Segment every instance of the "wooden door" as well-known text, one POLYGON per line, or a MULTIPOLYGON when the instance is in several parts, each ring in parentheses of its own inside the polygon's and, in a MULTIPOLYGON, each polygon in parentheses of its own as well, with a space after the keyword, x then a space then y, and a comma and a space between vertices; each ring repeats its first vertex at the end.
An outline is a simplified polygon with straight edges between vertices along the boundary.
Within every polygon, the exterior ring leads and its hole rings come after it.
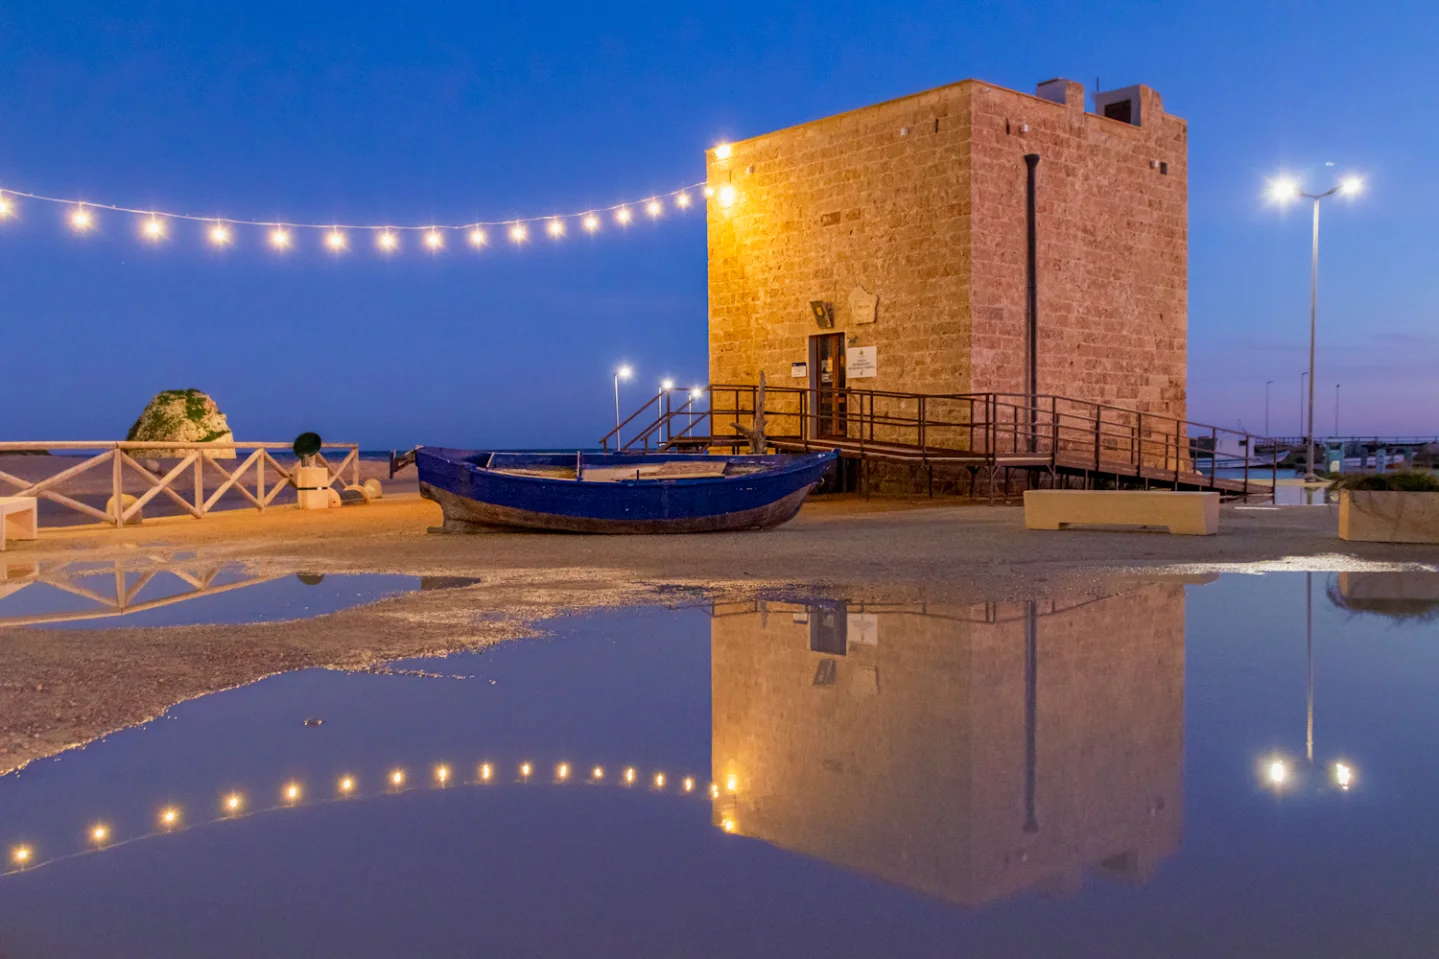
POLYGON ((845 335, 840 333, 818 335, 811 338, 810 383, 814 398, 815 422, 815 435, 819 438, 841 438, 846 435, 847 425, 846 421, 847 403, 845 368, 845 335))

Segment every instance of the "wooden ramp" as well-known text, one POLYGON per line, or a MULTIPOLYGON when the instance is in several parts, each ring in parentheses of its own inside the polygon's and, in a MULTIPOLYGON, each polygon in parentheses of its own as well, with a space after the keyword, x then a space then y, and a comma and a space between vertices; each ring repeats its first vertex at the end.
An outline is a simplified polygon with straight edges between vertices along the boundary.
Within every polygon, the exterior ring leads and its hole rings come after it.
MULTIPOLYGON (((1219 492, 1223 497, 1272 500, 1279 460, 1272 453, 1261 460, 1254 451, 1276 449, 1272 440, 1163 415, 1050 395, 1031 398, 1020 394, 916 394, 876 391, 767 387, 764 414, 767 441, 774 451, 801 452, 838 449, 843 457, 866 464, 881 462, 921 464, 932 477, 935 466, 969 471, 970 494, 994 497, 998 477, 1024 472, 1027 488, 1158 488, 1219 492)), ((756 424, 756 386, 715 384, 700 390, 657 395, 600 441, 605 449, 643 450, 710 449, 738 452, 749 448, 748 432, 756 424)))

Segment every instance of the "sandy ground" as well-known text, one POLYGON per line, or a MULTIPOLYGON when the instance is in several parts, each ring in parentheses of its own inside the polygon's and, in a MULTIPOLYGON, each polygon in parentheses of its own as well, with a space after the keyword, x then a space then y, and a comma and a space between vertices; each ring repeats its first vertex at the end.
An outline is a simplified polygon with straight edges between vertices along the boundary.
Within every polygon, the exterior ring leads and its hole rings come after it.
POLYGON ((469 649, 526 633, 527 624, 562 611, 642 603, 681 603, 783 590, 816 592, 859 600, 985 602, 1101 591, 1117 580, 1203 575, 1228 569, 1389 567, 1394 564, 1439 566, 1439 547, 1351 544, 1338 541, 1333 507, 1223 508, 1219 537, 1077 530, 1051 533, 1024 530, 1020 508, 947 505, 944 500, 838 498, 811 502, 791 524, 765 532, 651 537, 602 537, 537 534, 435 535, 426 532, 441 521, 438 506, 403 494, 366 506, 307 513, 288 508, 215 514, 204 520, 161 518, 139 527, 47 530, 37 542, 13 543, 0 560, 12 580, 44 565, 139 558, 150 548, 190 549, 213 560, 231 559, 263 572, 375 572, 479 578, 470 588, 408 594, 359 608, 296 623, 89 630, 0 629, 0 773, 159 714, 174 703, 290 669, 321 666, 359 670, 399 658, 469 649))

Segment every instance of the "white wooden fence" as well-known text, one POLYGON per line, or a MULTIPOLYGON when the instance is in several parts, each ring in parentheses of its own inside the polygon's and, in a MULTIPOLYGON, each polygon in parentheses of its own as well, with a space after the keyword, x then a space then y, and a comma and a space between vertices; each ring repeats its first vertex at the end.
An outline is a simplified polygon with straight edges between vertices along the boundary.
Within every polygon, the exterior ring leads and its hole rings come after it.
MULTIPOLYGON (((283 489, 294 486, 293 467, 282 466, 270 452, 293 449, 285 442, 205 443, 110 441, 38 442, 0 442, 0 454, 35 451, 66 452, 83 451, 95 454, 40 480, 23 479, 0 470, 0 495, 36 496, 102 522, 120 526, 134 517, 152 500, 163 494, 191 516, 202 518, 213 509, 227 491, 234 490, 254 508, 263 511, 283 489), (108 511, 87 504, 55 488, 66 482, 108 464, 110 469, 110 507, 108 511), (188 451, 162 475, 157 475, 140 462, 151 451, 188 451), (143 479, 145 488, 132 504, 124 504, 126 471, 143 479), (192 475, 192 499, 188 499, 171 486, 188 472, 192 475), (233 453, 240 463, 230 470, 213 458, 216 452, 233 453), (218 484, 206 496, 205 479, 207 471, 218 475, 218 484), (275 470, 267 487, 266 465, 275 470)), ((357 444, 324 444, 313 465, 326 467, 328 486, 341 481, 346 468, 351 471, 351 483, 359 484, 359 452, 357 444), (333 468, 322 451, 345 455, 333 468)), ((58 467, 75 457, 56 456, 35 458, 37 462, 49 459, 58 467)))

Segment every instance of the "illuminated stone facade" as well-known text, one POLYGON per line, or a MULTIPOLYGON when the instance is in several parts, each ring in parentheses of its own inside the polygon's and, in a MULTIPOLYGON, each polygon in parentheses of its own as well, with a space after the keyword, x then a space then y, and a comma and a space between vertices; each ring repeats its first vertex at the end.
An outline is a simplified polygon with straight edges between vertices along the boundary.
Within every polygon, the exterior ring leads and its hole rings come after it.
POLYGON ((1102 116, 1086 111, 1083 86, 1061 80, 1040 85, 1040 97, 970 80, 734 143, 724 158, 708 154, 708 182, 717 195, 708 213, 710 381, 751 385, 764 370, 772 386, 816 386, 811 338, 822 332, 809 304, 818 300, 832 305, 833 331, 844 333, 847 347, 876 347, 876 375, 847 381, 849 388, 928 393, 1026 392, 1027 321, 1026 154, 1036 154, 1037 300, 1037 391, 1182 417, 1185 413, 1187 312, 1187 125, 1164 111, 1159 95, 1145 86, 1132 88, 1102 116))
POLYGON ((1073 888, 1086 868, 1126 881, 1141 881, 1180 844, 1182 804, 1185 600, 1182 584, 1162 584, 1099 599, 1032 605, 911 609, 891 607, 718 606, 712 624, 713 770, 721 794, 714 802, 714 822, 734 832, 964 904, 980 904, 1029 888, 1073 888))

